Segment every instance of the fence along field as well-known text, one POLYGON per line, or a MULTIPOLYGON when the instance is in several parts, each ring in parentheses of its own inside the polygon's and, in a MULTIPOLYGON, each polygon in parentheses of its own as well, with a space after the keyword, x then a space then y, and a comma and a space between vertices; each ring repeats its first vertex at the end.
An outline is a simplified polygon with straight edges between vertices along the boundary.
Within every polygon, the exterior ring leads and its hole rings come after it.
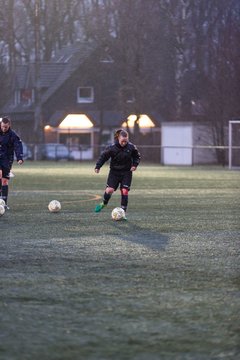
POLYGON ((130 194, 128 222, 114 222, 110 216, 111 210, 119 204, 119 193, 114 194, 108 207, 98 214, 93 211, 103 192, 108 167, 103 168, 101 174, 95 176, 92 163, 83 164, 64 162, 55 163, 27 162, 21 167, 14 166, 15 177, 10 182, 9 205, 12 209, 0 218, 1 309, 0 336, 0 359, 160 359, 236 359, 239 355, 239 246, 240 232, 239 211, 240 173, 217 167, 204 167, 184 168, 141 165, 135 174, 130 194), (61 213, 50 214, 47 208, 48 202, 56 197, 62 204, 61 213))

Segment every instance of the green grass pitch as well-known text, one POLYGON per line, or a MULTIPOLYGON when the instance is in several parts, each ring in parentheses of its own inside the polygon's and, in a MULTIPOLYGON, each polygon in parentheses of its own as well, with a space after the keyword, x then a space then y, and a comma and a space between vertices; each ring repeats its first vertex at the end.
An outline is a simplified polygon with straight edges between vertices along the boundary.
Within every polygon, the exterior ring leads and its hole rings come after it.
POLYGON ((129 195, 128 222, 114 222, 111 218, 111 210, 121 204, 119 191, 114 194, 108 206, 100 213, 94 213, 94 207, 102 197, 109 165, 103 167, 100 174, 94 174, 94 163, 58 162, 27 162, 22 166, 14 165, 15 178, 10 180, 9 210, 0 219, 0 360, 77 360, 82 359, 177 360, 200 360, 219 359, 234 360, 240 357, 240 195, 240 172, 217 167, 166 167, 142 164, 134 174, 132 188, 129 195), (61 213, 51 214, 46 207, 51 199, 58 199, 62 205, 61 213))

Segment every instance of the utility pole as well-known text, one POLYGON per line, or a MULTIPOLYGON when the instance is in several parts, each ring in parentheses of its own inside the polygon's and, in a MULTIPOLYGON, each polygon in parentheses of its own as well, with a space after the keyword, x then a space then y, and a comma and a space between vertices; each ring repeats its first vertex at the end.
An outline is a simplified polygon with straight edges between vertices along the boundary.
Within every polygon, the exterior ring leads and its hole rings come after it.
POLYGON ((40 1, 42 0, 35 0, 34 7, 34 12, 35 34, 35 101, 34 124, 34 128, 35 142, 39 143, 43 142, 43 133, 42 114, 41 93, 41 89, 40 66, 40 1))

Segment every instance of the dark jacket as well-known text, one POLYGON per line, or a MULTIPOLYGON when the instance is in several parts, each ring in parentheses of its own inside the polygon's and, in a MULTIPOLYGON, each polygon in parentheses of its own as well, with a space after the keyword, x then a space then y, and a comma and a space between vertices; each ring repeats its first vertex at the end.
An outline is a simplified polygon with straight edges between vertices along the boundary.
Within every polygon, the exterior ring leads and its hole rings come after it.
POLYGON ((5 133, 0 130, 0 160, 2 160, 5 162, 9 163, 10 165, 13 163, 14 157, 14 152, 18 161, 23 159, 23 149, 22 142, 18 135, 10 128, 9 129, 9 130, 5 133))
POLYGON ((111 159, 110 162, 110 169, 120 171, 129 171, 133 165, 134 166, 137 167, 140 162, 140 154, 138 150, 135 145, 129 142, 123 147, 120 145, 118 141, 115 142, 115 143, 107 147, 101 154, 97 162, 95 167, 96 169, 100 169, 107 160, 111 159))

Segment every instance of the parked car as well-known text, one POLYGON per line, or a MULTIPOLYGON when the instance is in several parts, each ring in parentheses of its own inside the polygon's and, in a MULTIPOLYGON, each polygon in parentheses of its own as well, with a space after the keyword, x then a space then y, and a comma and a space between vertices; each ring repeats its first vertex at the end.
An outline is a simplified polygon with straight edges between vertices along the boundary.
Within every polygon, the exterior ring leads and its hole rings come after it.
MULTIPOLYGON (((26 143, 22 142, 23 150, 23 160, 32 160, 33 158, 33 153, 32 151, 26 143)), ((16 160, 16 156, 14 153, 14 160, 16 160)))
POLYGON ((32 151, 29 147, 28 145, 23 142, 22 141, 23 149, 23 159, 26 160, 31 160, 33 159, 33 155, 32 151))
POLYGON ((93 148, 92 148, 89 146, 79 146, 75 148, 71 148, 71 157, 75 160, 92 160, 93 158, 93 148))
POLYGON ((51 160, 69 160, 73 159, 73 158, 67 146, 63 144, 53 143, 49 143, 45 144, 42 144, 40 147, 40 154, 42 159, 51 160))

